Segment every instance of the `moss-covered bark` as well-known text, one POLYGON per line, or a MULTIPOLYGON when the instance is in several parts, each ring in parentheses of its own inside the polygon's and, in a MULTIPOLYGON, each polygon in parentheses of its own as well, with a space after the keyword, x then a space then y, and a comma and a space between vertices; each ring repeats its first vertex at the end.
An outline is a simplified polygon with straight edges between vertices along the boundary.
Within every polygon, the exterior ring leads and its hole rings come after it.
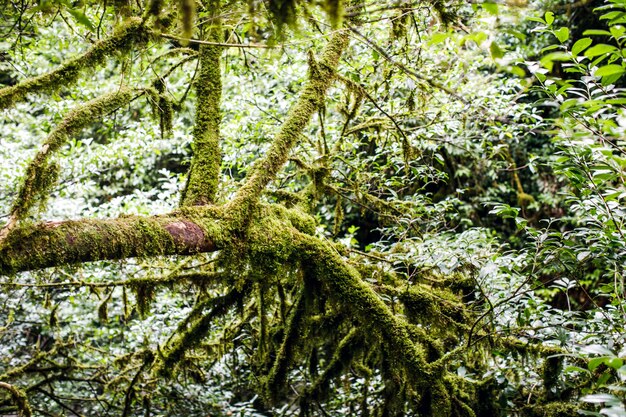
MULTIPOLYGON (((218 45, 200 45, 199 56, 200 69, 196 80, 197 96, 193 146, 193 156, 186 186, 181 199, 181 205, 185 206, 196 205, 204 205, 214 202, 217 189, 221 165, 221 156, 219 139, 221 118, 220 111, 220 105, 222 85, 221 80, 220 58, 223 48, 218 45)), ((206 40, 213 42, 222 42, 222 29, 219 17, 220 9, 220 0, 211 0, 208 5, 212 16, 206 28, 207 33, 206 40)))
POLYGON ((103 64, 107 58, 118 52, 124 53, 135 47, 140 47, 148 42, 151 38, 149 30, 140 18, 130 18, 118 27, 111 37, 97 42, 85 53, 75 58, 69 59, 58 68, 51 72, 25 80, 13 86, 0 89, 0 110, 10 107, 16 103, 25 100, 28 93, 51 93, 63 87, 67 87, 75 83, 79 76, 86 70, 91 70, 103 64))
POLYGON ((204 216, 208 210, 196 210, 182 214, 154 217, 139 217, 131 216, 108 220, 86 220, 42 223, 38 225, 24 225, 17 228, 7 237, 0 249, 0 274, 6 275, 21 271, 101 260, 137 257, 182 254, 190 254, 213 251, 223 244, 223 230, 218 220, 204 216))
POLYGON ((230 211, 242 220, 249 216, 250 209, 269 182, 273 180, 281 168, 286 162, 301 133, 312 117, 322 104, 328 89, 331 85, 335 77, 335 71, 342 54, 349 44, 349 32, 345 30, 338 30, 331 37, 321 54, 319 61, 315 62, 311 58, 309 79, 300 96, 290 110, 288 115, 267 153, 254 164, 245 182, 229 205, 230 211))

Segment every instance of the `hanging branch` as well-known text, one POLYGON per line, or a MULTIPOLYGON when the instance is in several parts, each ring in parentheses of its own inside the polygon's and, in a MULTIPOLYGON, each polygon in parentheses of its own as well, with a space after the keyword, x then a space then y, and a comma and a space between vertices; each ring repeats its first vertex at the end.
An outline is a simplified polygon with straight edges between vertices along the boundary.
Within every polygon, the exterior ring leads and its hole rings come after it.
POLYGON ((0 89, 0 110, 10 107, 24 100, 29 93, 43 93, 50 94, 62 87, 66 87, 76 82, 81 73, 86 70, 91 70, 103 64, 107 58, 118 52, 125 53, 136 47, 140 47, 146 44, 151 38, 150 32, 144 25, 142 20, 138 18, 130 18, 116 30, 111 37, 97 42, 85 53, 77 57, 68 60, 55 70, 45 74, 25 80, 13 86, 0 89))

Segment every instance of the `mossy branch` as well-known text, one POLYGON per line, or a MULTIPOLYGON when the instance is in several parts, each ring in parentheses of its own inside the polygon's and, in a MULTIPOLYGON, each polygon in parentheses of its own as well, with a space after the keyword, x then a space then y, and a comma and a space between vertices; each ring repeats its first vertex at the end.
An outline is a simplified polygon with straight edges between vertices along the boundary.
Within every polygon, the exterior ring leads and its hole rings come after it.
POLYGON ((279 171, 286 162, 301 133, 312 117, 322 104, 327 91, 335 77, 335 70, 342 54, 349 44, 349 32, 345 30, 337 30, 331 37, 321 54, 319 61, 311 66, 309 79, 300 96, 292 107, 279 132, 264 157, 256 161, 244 183, 228 206, 233 214, 243 221, 267 184, 274 179, 279 171))
POLYGON ((297 252, 308 271, 320 281, 328 286, 328 292, 339 301, 344 304, 353 306, 353 312, 360 322, 366 323, 386 341, 391 349, 390 357, 396 358, 407 370, 417 385, 426 384, 434 377, 430 374, 432 370, 427 362, 425 349, 421 344, 414 342, 411 338, 408 324, 403 320, 395 316, 373 290, 366 283, 362 281, 357 271, 342 260, 340 256, 322 241, 314 237, 302 234, 298 234, 296 242, 297 252))
MULTIPOLYGON (((186 186, 182 194, 181 206, 204 205, 214 202, 218 184, 221 167, 221 155, 219 139, 221 117, 220 110, 221 92, 222 88, 221 77, 220 59, 223 48, 215 45, 200 45, 199 60, 200 68, 196 82, 197 90, 196 116, 195 121, 193 147, 194 152, 186 186)), ((219 42, 222 36, 221 24, 218 18, 219 12, 219 1, 214 1, 217 7, 211 11, 213 15, 212 26, 208 31, 207 40, 219 42)))
POLYGON ((177 212, 165 216, 145 217, 131 216, 105 220, 86 220, 41 223, 37 225, 28 225, 18 226, 6 239, 0 249, 0 275, 8 275, 18 272, 55 266, 111 259, 179 254, 184 255, 214 251, 223 245, 224 234, 222 226, 209 208, 188 209, 184 214, 177 212))
POLYGON ((293 306, 286 325, 282 342, 271 370, 266 380, 266 390, 270 398, 276 400, 285 384, 288 371, 292 366, 298 343, 301 342, 301 335, 300 330, 305 313, 305 303, 304 290, 301 290, 293 306))
POLYGON ((4 382, 0 382, 0 388, 2 388, 9 391, 13 399, 16 404, 19 411, 21 417, 29 417, 33 414, 29 403, 25 393, 21 390, 14 386, 4 382))
POLYGON ((49 135, 41 148, 27 168, 25 177, 19 189, 18 194, 12 206, 8 223, 0 232, 0 242, 5 238, 18 221, 26 217, 34 206, 45 198, 50 190, 58 181, 59 169, 57 165, 50 161, 51 156, 63 146, 71 136, 87 125, 92 123, 130 102, 136 93, 125 87, 115 92, 103 95, 72 110, 63 120, 49 135))
POLYGON ((28 93, 53 93, 62 87, 66 87, 76 82, 82 72, 91 70, 103 64, 107 58, 118 52, 125 53, 132 49, 146 44, 151 38, 150 31, 139 18, 131 18, 117 28, 111 37, 97 42, 88 51, 77 57, 68 60, 55 70, 45 74, 25 80, 13 86, 0 89, 0 110, 10 107, 19 102, 24 101, 28 93))

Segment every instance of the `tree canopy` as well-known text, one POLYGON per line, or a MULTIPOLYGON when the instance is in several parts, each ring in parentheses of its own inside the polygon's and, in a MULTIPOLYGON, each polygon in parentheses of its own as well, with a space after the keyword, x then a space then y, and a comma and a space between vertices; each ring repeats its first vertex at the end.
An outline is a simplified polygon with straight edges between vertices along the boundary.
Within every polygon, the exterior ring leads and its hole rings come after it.
POLYGON ((626 4, 619 0, 601 3, 563 1, 483 3, 427 1, 156 0, 8 1, 0 12, 0 175, 3 185, 0 195, 0 415, 199 416, 209 415, 512 416, 625 416, 626 347, 624 343, 625 175, 623 64, 626 4))

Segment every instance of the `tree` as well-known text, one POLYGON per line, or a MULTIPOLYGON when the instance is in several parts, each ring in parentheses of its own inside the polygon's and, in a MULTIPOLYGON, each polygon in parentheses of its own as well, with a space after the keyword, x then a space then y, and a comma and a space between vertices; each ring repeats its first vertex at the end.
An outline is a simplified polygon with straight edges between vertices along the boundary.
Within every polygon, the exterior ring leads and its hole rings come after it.
MULTIPOLYGON (((505 256, 490 264, 498 245, 486 231, 471 226, 489 224, 480 202, 498 197, 530 210, 534 202, 517 175, 513 139, 542 121, 531 106, 511 102, 516 92, 506 82, 488 84, 485 68, 501 55, 494 39, 487 58, 483 45, 490 32, 478 30, 460 35, 472 11, 435 1, 380 4, 324 2, 325 14, 306 1, 186 2, 113 2, 15 4, 4 13, 12 55, 6 61, 19 66, 20 49, 41 50, 27 34, 73 31, 69 47, 82 50, 42 73, 19 78, 8 70, 11 85, 0 89, 0 108, 4 108, 8 126, 25 126, 34 133, 42 124, 28 119, 42 97, 60 105, 39 111, 45 127, 60 109, 63 114, 30 155, 16 186, 0 236, 0 272, 7 278, 1 286, 33 301, 20 306, 6 296, 3 336, 25 341, 5 345, 9 355, 0 365, 1 410, 23 414, 174 415, 207 414, 207 402, 183 405, 174 396, 210 386, 210 368, 225 361, 246 361, 232 366, 246 381, 239 400, 249 399, 258 413, 283 407, 284 413, 323 414, 343 388, 343 407, 363 415, 487 416, 500 412, 497 375, 477 381, 472 375, 487 375, 494 360, 487 352, 523 353, 541 358, 564 353, 556 346, 529 343, 502 330, 489 296, 495 293, 510 301, 526 283, 523 276, 513 296, 497 286, 515 283, 513 274, 485 279, 486 266, 513 261, 505 256), (85 193, 91 218, 69 220, 66 211, 59 219, 47 201, 63 201, 58 179, 95 183, 85 193), (180 188, 178 207, 138 208, 142 213, 101 218, 109 202, 136 192, 148 199, 173 201, 180 188), (288 111, 255 101, 245 110, 266 112, 265 122, 242 119, 241 100, 260 90, 293 100, 288 111), (118 150, 123 167, 102 168, 97 160, 125 134, 128 142, 135 142, 139 163, 118 150), (93 304, 99 319, 80 332, 72 328, 71 311, 89 314, 75 304, 93 304), (194 110, 189 169, 182 143, 192 99, 194 110), (42 303, 49 320, 28 326, 28 306, 42 303), (160 151, 155 143, 141 142, 140 135, 169 144, 162 160, 144 149, 160 151), (303 55, 289 56, 302 43, 316 46, 308 52, 305 71, 303 55), (133 163, 148 166, 134 179, 115 174, 130 171, 133 163), (148 130, 147 106, 158 123, 159 136, 148 130), (133 335, 139 323, 166 333, 133 335), (91 152, 93 158, 75 165, 72 159, 91 152), (167 165, 165 179, 154 174, 158 165, 167 165), (425 57, 427 46, 440 48, 437 55, 425 57), (487 148, 494 158, 485 161, 477 156, 487 148), (178 183, 176 172, 186 171, 184 185, 178 183), (514 168, 503 180, 499 167, 514 168), (390 21, 390 31, 380 29, 379 21, 390 21), (252 55, 253 49, 271 50, 264 55, 252 55), (515 186, 491 187, 511 180, 515 186), (515 106, 513 122, 505 116, 515 106)), ((544 361, 543 392, 522 412, 528 415, 571 415, 575 407, 552 395, 562 361, 552 358, 544 361)), ((510 229, 496 220, 493 229, 510 229)), ((502 204, 496 211, 504 213, 512 207, 502 204)))

